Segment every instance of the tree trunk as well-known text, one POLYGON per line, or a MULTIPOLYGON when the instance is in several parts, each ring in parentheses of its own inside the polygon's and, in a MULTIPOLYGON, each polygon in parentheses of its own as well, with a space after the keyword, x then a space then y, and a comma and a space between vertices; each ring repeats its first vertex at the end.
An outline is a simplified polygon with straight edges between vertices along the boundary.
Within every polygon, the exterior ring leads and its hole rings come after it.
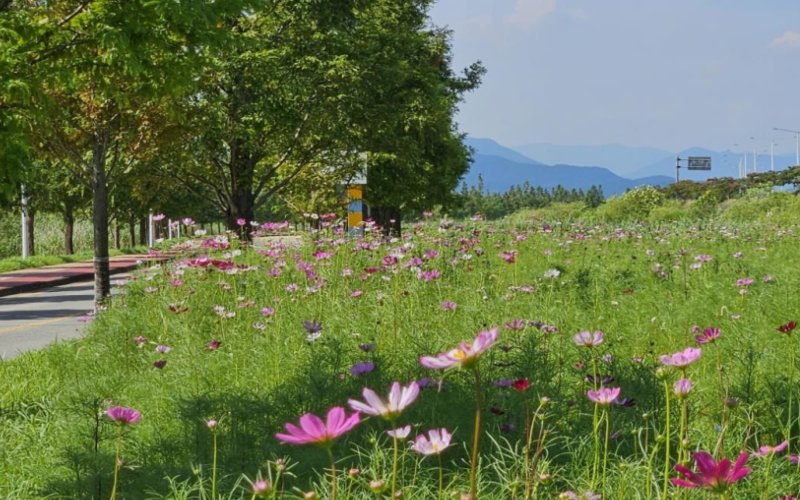
POLYGON ((27 216, 25 219, 27 245, 29 256, 33 256, 36 254, 35 251, 34 225, 35 211, 28 207, 27 216))
POLYGON ((111 290, 110 280, 108 214, 108 188, 105 168, 106 150, 105 137, 95 137, 96 142, 93 149, 92 167, 93 189, 93 225, 94 247, 94 300, 96 306, 101 305, 110 294, 111 290))
POLYGON ((136 221, 135 217, 132 213, 129 218, 128 226, 129 234, 130 247, 133 248, 136 244, 136 233, 135 235, 136 221))
POLYGON ((118 217, 117 217, 114 222, 114 239, 115 249, 119 250, 120 248, 121 250, 121 231, 119 222, 118 217))
POLYGON ((63 219, 64 225, 64 251, 66 255, 72 255, 74 252, 74 217, 73 208, 71 204, 68 203, 64 205, 63 219))
POLYGON ((148 220, 146 217, 142 217, 139 221, 139 237, 140 235, 139 244, 142 245, 148 245, 148 237, 147 233, 148 229, 147 224, 148 226, 148 220))
POLYGON ((401 236, 401 212, 399 208, 391 206, 386 207, 376 207, 372 208, 371 213, 375 222, 380 227, 384 237, 401 236))

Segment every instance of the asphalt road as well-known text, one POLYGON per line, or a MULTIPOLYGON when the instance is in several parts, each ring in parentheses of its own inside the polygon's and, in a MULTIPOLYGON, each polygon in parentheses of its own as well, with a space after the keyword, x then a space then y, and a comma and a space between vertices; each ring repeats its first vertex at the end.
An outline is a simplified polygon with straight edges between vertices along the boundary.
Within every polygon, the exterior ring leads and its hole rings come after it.
MULTIPOLYGON (((84 281, 0 298, 0 358, 7 360, 13 358, 26 351, 40 348, 60 340, 80 338, 85 334, 87 316, 93 309, 93 281, 84 281)), ((126 277, 118 275, 112 278, 112 283, 126 277)))

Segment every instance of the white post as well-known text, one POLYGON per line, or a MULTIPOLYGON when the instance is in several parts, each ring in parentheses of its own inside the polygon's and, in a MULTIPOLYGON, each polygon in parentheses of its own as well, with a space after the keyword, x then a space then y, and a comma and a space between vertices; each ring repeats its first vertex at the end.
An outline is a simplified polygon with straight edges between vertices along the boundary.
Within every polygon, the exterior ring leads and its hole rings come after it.
POLYGON ((30 255, 30 250, 28 247, 28 230, 27 226, 28 210, 28 200, 25 193, 25 185, 21 184, 21 195, 20 199, 21 207, 21 225, 22 247, 22 258, 27 259, 30 255))
POLYGON ((148 247, 153 249, 154 245, 154 230, 155 232, 153 214, 151 209, 149 214, 148 221, 148 247))
POLYGON ((774 144, 775 146, 774 140, 772 143, 771 141, 770 158, 770 166, 771 171, 774 171, 774 144))
POLYGON ((800 165, 800 133, 796 133, 796 165, 800 165))
POLYGON ((172 239, 172 223, 171 219, 167 219, 168 233, 168 239, 172 239))
POLYGON ((181 237, 181 225, 182 225, 181 221, 177 221, 176 223, 177 233, 177 238, 180 239, 181 237))

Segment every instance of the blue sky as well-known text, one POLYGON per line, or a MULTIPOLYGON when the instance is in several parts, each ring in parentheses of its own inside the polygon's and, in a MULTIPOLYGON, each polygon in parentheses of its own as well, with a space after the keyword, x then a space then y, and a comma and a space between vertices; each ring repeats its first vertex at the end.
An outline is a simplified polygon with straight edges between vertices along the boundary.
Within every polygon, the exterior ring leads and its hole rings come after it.
POLYGON ((489 70, 480 89, 466 96, 458 117, 461 130, 477 137, 490 137, 508 146, 541 142, 564 144, 649 146, 675 151, 695 146, 717 149, 768 151, 774 140, 776 152, 795 152, 794 135, 771 130, 775 127, 800 130, 800 0, 438 0, 430 12, 434 24, 453 29, 454 66, 458 69, 480 59, 489 70))

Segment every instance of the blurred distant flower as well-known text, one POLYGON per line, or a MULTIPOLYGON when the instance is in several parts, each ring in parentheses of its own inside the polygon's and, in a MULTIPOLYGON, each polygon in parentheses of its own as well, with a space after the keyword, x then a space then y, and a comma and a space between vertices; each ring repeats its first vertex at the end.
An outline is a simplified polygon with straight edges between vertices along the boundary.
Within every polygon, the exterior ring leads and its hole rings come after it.
POLYGON ((675 382, 674 387, 674 394, 680 399, 686 398, 691 391, 693 387, 692 381, 682 378, 675 382))
POLYGON ((581 331, 573 337, 573 340, 576 345, 584 347, 594 347, 599 345, 603 343, 604 337, 604 332, 600 331, 591 332, 587 331, 581 331))
POLYGON ((708 344, 712 343, 717 340, 720 336, 720 328, 710 327, 703 330, 702 334, 695 336, 695 340, 698 345, 708 344))
POLYGON ((457 304, 451 301, 447 300, 444 300, 441 305, 443 309, 447 310, 452 311, 456 310, 457 306, 457 304))
POLYGON ((529 380, 525 378, 514 380, 511 385, 513 389, 519 392, 523 392, 529 389, 531 385, 529 380))
POLYGON ((558 278, 562 272, 557 269, 550 269, 546 271, 545 271, 543 276, 546 278, 551 279, 558 278))
POLYGON ((141 413, 138 411, 132 408, 120 406, 115 406, 107 409, 105 413, 108 418, 117 423, 123 425, 127 425, 137 423, 141 418, 141 413))
POLYGON ((387 432, 388 435, 396 439, 405 439, 410 434, 411 428, 410 424, 400 428, 389 430, 387 432))
POLYGON ((163 359, 158 359, 160 360, 156 360, 153 364, 154 367, 158 369, 162 369, 167 363, 167 360, 163 359))
POLYGON ((428 432, 428 436, 421 434, 416 437, 411 447, 415 451, 420 454, 428 456, 433 455, 437 455, 442 452, 450 446, 452 435, 445 427, 440 429, 432 429, 428 432))
POLYGON ((701 349, 697 348, 688 347, 682 351, 669 355, 661 355, 659 358, 662 364, 666 366, 672 366, 678 368, 683 369, 701 357, 701 349))
POLYGON ((349 370, 351 375, 358 376, 365 375, 371 373, 375 368, 375 364, 369 360, 365 362, 358 362, 351 366, 349 370))
POLYGON ((307 333, 312 334, 320 332, 323 328, 321 324, 315 320, 303 320, 303 326, 307 333))
POLYGON ((420 358, 420 362, 424 367, 434 369, 445 369, 453 367, 460 367, 469 368, 475 365, 480 355, 494 344, 497 341, 498 331, 497 327, 490 330, 480 332, 471 344, 463 341, 459 346, 449 351, 433 356, 424 356, 420 358))
POLYGON ((207 345, 207 349, 212 350, 216 350, 220 347, 221 343, 221 341, 214 339, 212 339, 207 345))
POLYGON ((521 319, 514 319, 505 323, 505 328, 516 331, 523 331, 526 326, 526 322, 521 319))
POLYGON ((796 328, 797 324, 794 320, 784 324, 778 327, 778 331, 785 334, 789 334, 790 333, 796 328))
POLYGON ((164 354, 168 353, 172 350, 169 346, 161 344, 160 344, 156 346, 155 351, 159 353, 164 354))
POLYGON ((746 287, 752 284, 753 284, 754 280, 752 278, 746 277, 745 278, 741 278, 736 281, 736 285, 740 287, 746 287))
POLYGON ((615 402, 619 396, 621 390, 618 386, 614 388, 602 387, 597 390, 590 390, 587 392, 587 396, 591 401, 600 406, 607 406, 615 402))
POLYGON ((753 453, 752 456, 762 458, 783 452, 788 446, 788 442, 789 441, 785 440, 778 445, 772 446, 768 445, 764 445, 760 446, 758 451, 753 453))
POLYGON ((516 262, 516 252, 515 250, 511 250, 509 251, 505 251, 501 252, 500 257, 507 263, 512 264, 516 262))

